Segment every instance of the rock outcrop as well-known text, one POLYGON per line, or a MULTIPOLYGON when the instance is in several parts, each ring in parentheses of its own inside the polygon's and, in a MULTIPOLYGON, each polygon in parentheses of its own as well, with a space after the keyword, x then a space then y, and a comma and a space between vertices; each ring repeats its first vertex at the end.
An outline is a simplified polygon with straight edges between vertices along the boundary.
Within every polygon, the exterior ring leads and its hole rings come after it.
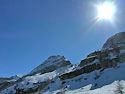
POLYGON ((122 32, 118 33, 113 36, 109 38, 103 46, 102 48, 104 49, 107 48, 111 48, 121 45, 125 45, 125 32, 122 32))
POLYGON ((63 80, 67 79, 71 79, 72 78, 80 75, 85 73, 89 73, 96 70, 100 70, 101 71, 108 68, 113 68, 117 67, 117 64, 120 63, 124 63, 125 61, 125 32, 120 32, 122 33, 119 33, 115 35, 108 39, 106 43, 104 44, 103 48, 107 48, 99 51, 96 51, 88 55, 86 59, 82 60, 81 61, 79 65, 82 68, 77 70, 76 70, 69 73, 64 74, 59 77, 63 80))

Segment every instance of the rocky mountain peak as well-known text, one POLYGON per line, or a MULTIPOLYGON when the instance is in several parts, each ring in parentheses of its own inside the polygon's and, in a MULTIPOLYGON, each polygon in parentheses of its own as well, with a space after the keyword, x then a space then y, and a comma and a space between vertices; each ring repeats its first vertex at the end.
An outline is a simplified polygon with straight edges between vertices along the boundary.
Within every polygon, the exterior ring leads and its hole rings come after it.
POLYGON ((64 56, 56 55, 58 56, 51 56, 41 64, 31 71, 30 74, 39 73, 37 72, 45 73, 53 71, 57 69, 71 64, 69 60, 68 62, 67 58, 66 60, 64 56))
POLYGON ((102 48, 104 49, 108 48, 112 48, 116 46, 118 46, 122 44, 122 45, 125 44, 125 32, 122 32, 118 33, 109 38, 103 46, 102 48))

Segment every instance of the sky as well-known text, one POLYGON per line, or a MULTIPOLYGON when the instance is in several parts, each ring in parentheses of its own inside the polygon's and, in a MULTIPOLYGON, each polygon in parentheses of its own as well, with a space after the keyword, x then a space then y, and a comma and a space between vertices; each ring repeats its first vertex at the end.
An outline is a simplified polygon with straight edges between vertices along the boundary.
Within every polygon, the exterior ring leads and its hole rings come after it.
POLYGON ((112 22, 105 20, 97 21, 96 16, 97 18, 97 9, 94 7, 103 0, 0 0, 0 77, 9 77, 18 74, 24 74, 30 72, 34 68, 40 64, 50 56, 57 55, 63 55, 74 64, 79 63, 83 59, 89 54, 94 51, 101 49, 106 40, 113 35, 124 30, 125 30, 125 25, 123 17, 125 16, 124 14, 125 6, 124 7, 125 0, 112 0, 116 2, 117 10, 115 17, 112 22))

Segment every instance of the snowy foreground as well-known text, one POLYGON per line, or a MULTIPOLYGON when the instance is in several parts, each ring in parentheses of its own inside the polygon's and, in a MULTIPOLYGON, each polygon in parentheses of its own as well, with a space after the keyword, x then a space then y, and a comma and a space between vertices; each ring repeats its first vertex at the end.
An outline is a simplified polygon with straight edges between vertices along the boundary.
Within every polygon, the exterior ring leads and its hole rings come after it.
MULTIPOLYGON (((111 68, 104 70, 101 74, 99 71, 95 71, 88 74, 84 74, 79 76, 72 79, 67 79, 65 84, 62 86, 62 81, 60 79, 56 79, 55 82, 48 85, 48 87, 50 88, 43 92, 44 91, 39 91, 31 94, 125 94, 124 91, 125 93, 125 75, 123 74, 125 70, 125 63, 121 63, 123 64, 119 64, 117 68, 111 68), (92 79, 95 77, 95 73, 101 76, 99 77, 101 78, 96 79, 98 80, 92 79), (96 88, 94 88, 95 84, 96 82, 98 85, 98 87, 96 88), (84 80, 84 78, 89 78, 86 80, 84 80), (119 93, 119 92, 123 92, 124 93, 119 93), (83 78, 80 80, 78 79, 83 78), (64 87, 62 89, 61 88, 61 87, 64 87), (64 88, 66 86, 68 87, 64 88), (59 93, 60 92, 62 93, 59 93)), ((40 75, 39 73, 33 76, 26 77, 23 82, 18 83, 18 88, 24 88, 26 89, 32 87, 30 88, 34 88, 34 84, 33 83, 41 82, 45 81, 49 79, 51 79, 57 75, 61 72, 63 68, 62 69, 57 71, 58 70, 48 73, 47 73, 40 75), (29 84, 26 83, 29 82, 29 84)), ((10 92, 13 91, 13 93, 12 94, 14 94, 15 90, 14 91, 15 84, 7 89, 3 90, 0 94, 11 94, 10 92)), ((69 71, 73 70, 72 69, 71 67, 69 71)))
MULTIPOLYGON (((121 80, 123 81, 116 81, 109 85, 104 86, 104 87, 93 90, 90 90, 91 86, 91 85, 86 86, 82 88, 75 90, 69 90, 63 93, 66 94, 125 94, 125 81, 121 80)), ((56 93, 60 91, 56 91, 52 93, 46 92, 48 93, 42 93, 45 94, 58 94, 56 93)))

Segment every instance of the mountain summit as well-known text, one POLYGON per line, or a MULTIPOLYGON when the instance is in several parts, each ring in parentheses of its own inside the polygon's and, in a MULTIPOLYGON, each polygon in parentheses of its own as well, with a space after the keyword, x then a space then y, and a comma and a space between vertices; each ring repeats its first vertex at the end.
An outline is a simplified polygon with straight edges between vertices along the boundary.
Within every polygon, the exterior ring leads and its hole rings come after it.
POLYGON ((121 44, 124 44, 125 46, 125 32, 122 32, 118 33, 113 36, 109 38, 103 46, 103 48, 110 48, 118 46, 121 44))
POLYGON ((41 74, 49 72, 51 72, 57 69, 71 64, 69 60, 68 62, 67 58, 66 60, 64 56, 56 55, 58 56, 51 56, 41 64, 31 71, 30 74, 33 74, 41 72, 41 74))

